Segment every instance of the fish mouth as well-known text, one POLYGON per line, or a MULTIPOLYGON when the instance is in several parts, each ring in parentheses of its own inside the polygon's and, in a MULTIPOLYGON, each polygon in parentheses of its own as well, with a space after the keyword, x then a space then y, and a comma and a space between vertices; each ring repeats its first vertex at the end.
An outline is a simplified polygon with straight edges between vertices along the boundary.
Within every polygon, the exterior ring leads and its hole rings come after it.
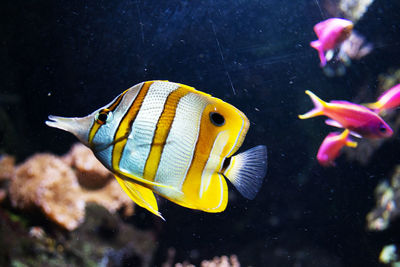
POLYGON ((88 131, 93 123, 93 119, 89 116, 83 117, 64 117, 51 115, 47 118, 50 120, 45 121, 46 125, 55 128, 69 132, 76 136, 80 141, 86 145, 88 145, 88 131))
POLYGON ((354 27, 354 26, 355 25, 351 24, 349 25, 345 27, 344 26, 343 33, 345 37, 345 39, 349 37, 350 36, 352 31, 354 27))
POLYGON ((50 126, 51 127, 60 129, 71 133, 78 137, 80 139, 82 129, 84 125, 83 126, 84 121, 85 123, 86 117, 82 118, 74 117, 63 117, 59 116, 49 115, 48 119, 50 120, 45 121, 46 125, 50 126))

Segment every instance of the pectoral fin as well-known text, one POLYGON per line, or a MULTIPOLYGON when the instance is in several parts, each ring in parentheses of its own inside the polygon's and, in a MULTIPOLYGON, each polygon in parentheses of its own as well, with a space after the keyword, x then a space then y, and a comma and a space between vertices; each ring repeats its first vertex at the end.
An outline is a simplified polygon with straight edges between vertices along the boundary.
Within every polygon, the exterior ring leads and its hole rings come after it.
POLYGON ((160 217, 164 220, 165 220, 162 216, 158 211, 158 207, 156 199, 153 192, 149 189, 133 182, 120 178, 117 176, 115 176, 120 185, 123 189, 134 202, 138 205, 146 209, 152 213, 160 217))

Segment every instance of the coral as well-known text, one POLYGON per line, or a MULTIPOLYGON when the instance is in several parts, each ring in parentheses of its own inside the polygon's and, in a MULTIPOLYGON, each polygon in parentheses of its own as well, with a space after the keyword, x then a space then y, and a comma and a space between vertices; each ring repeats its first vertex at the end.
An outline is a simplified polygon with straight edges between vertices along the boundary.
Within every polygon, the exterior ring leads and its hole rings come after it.
POLYGON ((36 154, 16 169, 15 174, 12 178, 9 188, 10 198, 12 202, 13 206, 26 210, 32 210, 32 208, 37 207, 50 219, 60 225, 69 230, 73 230, 83 221, 85 204, 76 176, 72 169, 60 159, 53 155, 49 154, 36 154))
POLYGON ((388 228, 390 221, 391 221, 400 215, 400 164, 395 169, 395 171, 391 179, 390 185, 387 181, 382 182, 377 186, 375 190, 376 206, 372 211, 367 214, 367 227, 369 230, 378 231, 384 230, 388 228))
POLYGON ((367 10, 370 5, 372 4, 373 0, 341 0, 339 4, 339 8, 344 14, 344 16, 354 22, 358 21, 364 14, 367 10))
POLYGON ((133 215, 134 211, 134 207, 133 202, 125 193, 120 190, 122 190, 120 186, 114 178, 113 180, 109 181, 105 186, 97 190, 88 190, 84 188, 82 189, 83 197, 86 202, 92 202, 100 205, 106 208, 109 212, 113 213, 122 208, 124 209, 124 215, 129 216, 133 215))
POLYGON ((0 155, 0 180, 7 180, 11 178, 14 171, 15 162, 15 158, 11 156, 7 155, 0 155))
POLYGON ((100 188, 104 186, 113 176, 95 157, 91 150, 85 146, 79 143, 73 145, 69 153, 64 156, 63 159, 67 164, 73 167, 76 171, 77 176, 81 185, 87 188, 100 188))
POLYGON ((227 256, 215 257, 214 256, 213 260, 205 260, 201 262, 201 266, 204 267, 240 267, 240 264, 236 255, 232 255, 228 258, 227 256))
POLYGON ((0 203, 4 201, 7 195, 6 189, 4 188, 7 183, 7 182, 12 176, 14 172, 15 162, 15 158, 11 156, 7 155, 0 155, 0 203))
POLYGON ((341 44, 338 58, 339 57, 341 61, 346 61, 346 57, 353 59, 359 60, 367 55, 371 52, 373 48, 372 44, 366 42, 366 39, 361 35, 353 31, 349 38, 347 39, 341 44))
POLYGON ((386 245, 382 250, 379 257, 379 261, 384 264, 387 264, 392 263, 393 265, 394 266, 398 265, 400 262, 395 262, 398 260, 397 249, 396 245, 392 244, 388 245, 386 245))
POLYGON ((335 17, 342 17, 350 20, 355 23, 364 15, 368 8, 373 2, 375 0, 323 0, 322 3, 323 8, 327 11, 330 16, 335 17))
MULTIPOLYGON (((220 257, 215 257, 211 260, 202 260, 200 266, 203 267, 240 267, 240 263, 237 256, 236 255, 232 255, 229 257, 224 255, 220 257)), ((173 267, 171 266, 180 267, 194 267, 195 265, 185 261, 186 262, 180 263, 176 263, 174 266, 173 264, 176 253, 176 251, 173 247, 168 250, 167 260, 162 265, 162 267, 173 267)))
POLYGON ((83 223, 74 231, 67 233, 60 228, 54 228, 47 232, 48 227, 30 226, 24 223, 26 213, 16 214, 0 209, 0 266, 58 266, 62 267, 75 266, 139 266, 146 267, 151 265, 157 245, 155 234, 152 230, 142 230, 137 228, 131 223, 124 222, 119 215, 108 212, 105 208, 98 205, 88 204, 85 210, 86 215, 83 223))
POLYGON ((85 215, 85 207, 87 202, 93 202, 105 207, 109 212, 114 213, 122 207, 125 211, 125 215, 133 215, 133 203, 120 187, 115 179, 111 179, 112 174, 99 163, 90 150, 82 145, 75 145, 68 154, 61 158, 50 154, 36 154, 20 165, 16 169, 13 173, 9 188, 9 192, 12 205, 21 209, 33 211, 36 207, 51 220, 66 229, 70 231, 78 227, 83 220, 85 215))

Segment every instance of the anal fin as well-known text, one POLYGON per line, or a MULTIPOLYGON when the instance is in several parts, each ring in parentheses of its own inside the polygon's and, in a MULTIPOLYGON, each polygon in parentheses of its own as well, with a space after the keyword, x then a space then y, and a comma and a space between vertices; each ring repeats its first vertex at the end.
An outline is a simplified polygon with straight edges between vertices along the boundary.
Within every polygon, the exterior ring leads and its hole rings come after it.
POLYGON ((122 188, 129 197, 138 205, 146 209, 152 213, 160 217, 164 220, 165 220, 162 216, 158 211, 158 207, 156 199, 153 192, 149 189, 140 185, 122 178, 115 176, 115 177, 122 188))
MULTIPOLYGON (((330 119, 326 119, 328 120, 325 120, 325 124, 326 124, 333 127, 342 128, 346 128, 338 122, 334 120, 330 119)), ((360 138, 361 138, 363 137, 359 134, 353 131, 350 131, 350 134, 355 137, 360 138)))

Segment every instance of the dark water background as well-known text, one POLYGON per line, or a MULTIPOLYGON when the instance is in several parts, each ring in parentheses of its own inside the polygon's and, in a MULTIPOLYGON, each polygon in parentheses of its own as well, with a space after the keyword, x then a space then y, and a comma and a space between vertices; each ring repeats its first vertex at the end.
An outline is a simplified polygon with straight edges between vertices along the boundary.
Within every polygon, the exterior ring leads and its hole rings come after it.
MULTIPOLYGON (((176 247, 178 262, 188 259, 193 262, 219 255, 236 253, 243 265, 264 266, 291 266, 296 262, 304 262, 305 266, 375 266, 382 246, 399 240, 399 223, 394 223, 388 232, 376 233, 367 232, 365 217, 374 204, 373 191, 379 180, 389 177, 394 165, 400 163, 400 139, 395 138, 378 150, 369 165, 365 166, 339 159, 337 168, 325 169, 318 166, 315 157, 319 144, 330 129, 319 119, 300 121, 296 116, 312 107, 303 90, 310 89, 323 99, 351 99, 363 85, 371 88, 371 102, 376 87, 378 74, 400 66, 400 5, 398 1, 376 1, 355 28, 376 46, 373 53, 352 65, 343 77, 327 78, 321 71, 317 54, 308 44, 316 37, 311 27, 329 16, 318 7, 318 1, 239 0, 225 1, 161 1, 157 0, 135 1, 3 1, 0 10, 1 28, 0 73, 2 105, 11 119, 11 126, 3 125, 1 147, 21 161, 33 153, 47 151, 64 154, 76 140, 68 133, 46 127, 44 122, 49 114, 65 116, 83 116, 104 105, 128 87, 145 80, 163 79, 188 84, 222 99, 241 109, 251 121, 251 127, 241 150, 260 144, 267 144, 269 151, 269 166, 267 178, 257 198, 248 202, 231 188, 231 200, 226 211, 220 214, 208 214, 179 207, 167 201, 161 201, 161 211, 166 219, 159 236, 160 245, 155 264, 160 265, 169 247, 176 247)), ((144 228, 154 226, 154 216, 144 211, 139 211, 133 222, 144 228)))

